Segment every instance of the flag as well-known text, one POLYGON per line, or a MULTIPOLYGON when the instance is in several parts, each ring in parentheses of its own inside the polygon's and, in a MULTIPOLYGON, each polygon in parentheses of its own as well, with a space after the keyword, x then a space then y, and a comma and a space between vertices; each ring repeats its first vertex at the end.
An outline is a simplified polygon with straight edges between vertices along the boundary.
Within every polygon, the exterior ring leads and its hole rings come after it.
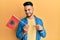
POLYGON ((7 27, 11 29, 15 29, 19 22, 19 20, 16 16, 12 16, 9 20, 6 25, 7 25, 7 27))

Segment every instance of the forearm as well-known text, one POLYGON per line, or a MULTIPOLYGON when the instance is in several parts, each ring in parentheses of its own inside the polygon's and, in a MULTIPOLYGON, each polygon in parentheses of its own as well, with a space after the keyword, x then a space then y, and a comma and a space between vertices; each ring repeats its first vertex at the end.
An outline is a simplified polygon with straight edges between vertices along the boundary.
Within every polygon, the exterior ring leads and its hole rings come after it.
POLYGON ((46 36, 46 30, 45 29, 41 31, 40 34, 44 39, 46 36))

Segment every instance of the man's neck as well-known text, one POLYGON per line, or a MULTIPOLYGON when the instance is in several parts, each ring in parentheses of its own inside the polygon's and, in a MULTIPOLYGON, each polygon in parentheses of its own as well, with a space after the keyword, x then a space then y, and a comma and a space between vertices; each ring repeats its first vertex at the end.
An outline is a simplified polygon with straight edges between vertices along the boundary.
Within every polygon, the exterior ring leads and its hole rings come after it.
POLYGON ((32 16, 27 19, 34 19, 34 15, 32 15, 32 16))

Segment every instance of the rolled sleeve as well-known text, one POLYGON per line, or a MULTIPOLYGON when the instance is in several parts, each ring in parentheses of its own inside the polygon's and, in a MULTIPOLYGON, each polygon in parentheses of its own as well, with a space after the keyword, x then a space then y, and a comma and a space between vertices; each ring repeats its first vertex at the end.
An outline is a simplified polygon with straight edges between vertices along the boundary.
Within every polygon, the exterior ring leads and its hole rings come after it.
POLYGON ((46 36, 46 30, 45 29, 41 31, 40 34, 44 39, 46 36))

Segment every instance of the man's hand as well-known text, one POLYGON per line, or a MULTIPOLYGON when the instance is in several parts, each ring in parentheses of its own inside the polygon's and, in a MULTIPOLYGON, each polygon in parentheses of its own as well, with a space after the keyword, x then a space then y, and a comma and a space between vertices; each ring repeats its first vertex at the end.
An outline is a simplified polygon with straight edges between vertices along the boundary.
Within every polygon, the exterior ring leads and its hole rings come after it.
POLYGON ((36 25, 36 29, 39 30, 43 30, 43 27, 39 25, 36 25))
POLYGON ((25 27, 23 29, 23 34, 26 34, 28 30, 29 25, 25 25, 25 27))

